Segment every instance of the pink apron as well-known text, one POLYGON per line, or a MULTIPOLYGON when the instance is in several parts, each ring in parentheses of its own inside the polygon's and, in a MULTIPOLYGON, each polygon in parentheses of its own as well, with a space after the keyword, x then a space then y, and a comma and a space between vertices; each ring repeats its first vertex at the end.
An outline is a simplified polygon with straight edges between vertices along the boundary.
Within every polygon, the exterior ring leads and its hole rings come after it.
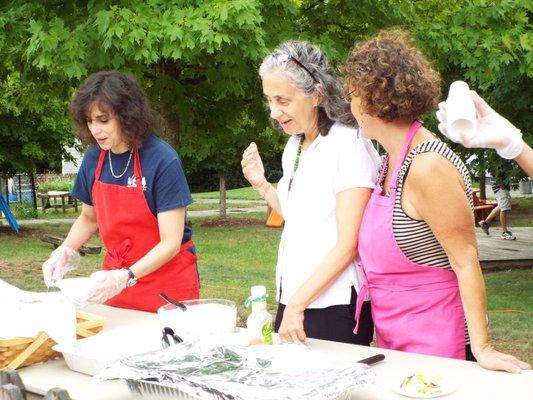
POLYGON ((422 124, 419 120, 411 124, 391 178, 390 197, 383 196, 379 181, 365 210, 359 236, 359 253, 361 260, 364 281, 358 296, 356 311, 356 329, 363 301, 369 292, 378 346, 384 348, 461 359, 465 359, 465 330, 464 315, 455 272, 438 267, 416 264, 409 260, 398 246, 393 231, 393 214, 396 196, 396 190, 399 171, 407 154, 413 137, 422 124))

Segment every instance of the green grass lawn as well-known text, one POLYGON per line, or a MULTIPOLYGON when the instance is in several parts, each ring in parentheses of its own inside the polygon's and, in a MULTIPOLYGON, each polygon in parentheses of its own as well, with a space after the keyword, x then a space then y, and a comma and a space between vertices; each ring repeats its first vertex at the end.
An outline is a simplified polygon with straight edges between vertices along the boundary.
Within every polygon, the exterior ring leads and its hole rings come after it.
MULTIPOLYGON (((235 226, 218 226, 215 220, 193 218, 194 239, 199 252, 199 266, 201 281, 201 294, 203 298, 224 298, 234 300, 239 306, 240 326, 248 312, 243 305, 251 286, 259 284, 266 285, 270 296, 268 300, 270 312, 275 313, 275 296, 274 277, 277 248, 281 230, 265 228, 263 224, 264 213, 245 214, 247 220, 243 222, 239 218, 242 214, 229 217, 235 226), (207 222, 214 226, 201 226, 207 222)), ((491 335, 498 348, 502 351, 510 352, 531 363, 533 359, 533 270, 513 270, 485 275, 487 287, 491 335)), ((45 290, 41 272, 41 265, 52 249, 38 238, 44 233, 62 234, 68 231, 69 225, 54 225, 49 224, 31 228, 24 227, 20 235, 15 235, 6 227, 0 227, 0 278, 27 290, 45 290)), ((81 267, 69 274, 72 276, 85 276, 98 269, 102 258, 101 254, 82 257, 81 267)), ((98 238, 94 238, 90 243, 99 244, 98 238)))
MULTIPOLYGON (((208 203, 194 202, 187 207, 187 211, 193 211, 214 210, 219 210, 219 203, 208 203)), ((258 202, 252 202, 241 201, 228 203, 226 205, 228 209, 237 209, 250 208, 261 207, 262 204, 258 202)))
MULTIPOLYGON (((228 199, 249 200, 262 200, 261 196, 251 187, 240 188, 227 190, 226 194, 228 199)), ((193 196, 194 199, 219 199, 219 191, 214 191, 212 192, 194 193, 193 196)))

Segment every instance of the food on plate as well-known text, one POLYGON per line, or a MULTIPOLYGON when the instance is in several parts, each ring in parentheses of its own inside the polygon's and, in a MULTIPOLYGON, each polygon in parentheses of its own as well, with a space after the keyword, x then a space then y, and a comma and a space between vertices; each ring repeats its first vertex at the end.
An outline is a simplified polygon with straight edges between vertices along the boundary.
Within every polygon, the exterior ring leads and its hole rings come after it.
POLYGON ((400 386, 402 393, 412 396, 433 396, 443 394, 442 383, 443 378, 439 375, 434 375, 419 373, 415 373, 406 377, 403 381, 400 386))

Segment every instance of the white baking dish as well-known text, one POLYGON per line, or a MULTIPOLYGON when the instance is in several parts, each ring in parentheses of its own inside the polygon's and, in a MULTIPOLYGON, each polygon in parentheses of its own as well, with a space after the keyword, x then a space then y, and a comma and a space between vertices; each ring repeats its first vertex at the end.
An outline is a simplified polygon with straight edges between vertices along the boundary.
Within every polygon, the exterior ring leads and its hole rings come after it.
POLYGON ((236 305, 233 301, 220 299, 198 299, 196 300, 188 300, 180 302, 186 306, 185 310, 171 304, 167 304, 159 308, 157 313, 161 327, 169 327, 184 340, 188 341, 192 340, 205 339, 211 336, 214 336, 236 332, 237 309, 236 305))
POLYGON ((125 325, 106 331, 101 332, 94 336, 78 340, 72 344, 67 345, 63 344, 58 344, 52 348, 55 350, 62 353, 67 364, 71 370, 93 376, 106 367, 117 361, 130 356, 155 351, 161 349, 161 333, 159 329, 153 326, 149 327, 141 325, 125 325))

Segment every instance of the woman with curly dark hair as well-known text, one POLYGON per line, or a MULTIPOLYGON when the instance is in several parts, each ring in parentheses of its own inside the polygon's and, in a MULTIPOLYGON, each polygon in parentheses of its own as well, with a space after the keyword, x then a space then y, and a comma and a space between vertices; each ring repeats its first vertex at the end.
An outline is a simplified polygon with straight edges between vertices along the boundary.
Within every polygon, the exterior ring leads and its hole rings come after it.
POLYGON ((439 94, 439 76, 419 50, 411 45, 407 33, 388 31, 359 44, 352 50, 343 70, 351 97, 351 111, 359 123, 363 137, 377 140, 387 152, 378 181, 364 214, 359 234, 359 253, 365 277, 359 300, 369 293, 378 347, 462 359, 476 360, 485 368, 517 372, 530 366, 512 356, 495 351, 489 344, 485 288, 479 262, 472 208, 472 189, 469 175, 462 161, 442 142, 422 126, 421 116, 435 108, 439 94))
POLYGON ((153 134, 153 113, 143 90, 133 77, 114 71, 102 71, 89 76, 78 89, 71 103, 70 111, 79 139, 85 144, 90 145, 84 156, 72 194, 83 202, 81 214, 74 223, 62 245, 55 250, 43 265, 44 280, 49 287, 71 270, 79 257, 76 251, 98 231, 107 251, 101 270, 92 274, 85 301, 153 312, 166 302, 158 296, 161 291, 178 300, 199 298, 199 283, 191 229, 185 225, 185 208, 192 200, 179 157, 173 148, 153 134))

